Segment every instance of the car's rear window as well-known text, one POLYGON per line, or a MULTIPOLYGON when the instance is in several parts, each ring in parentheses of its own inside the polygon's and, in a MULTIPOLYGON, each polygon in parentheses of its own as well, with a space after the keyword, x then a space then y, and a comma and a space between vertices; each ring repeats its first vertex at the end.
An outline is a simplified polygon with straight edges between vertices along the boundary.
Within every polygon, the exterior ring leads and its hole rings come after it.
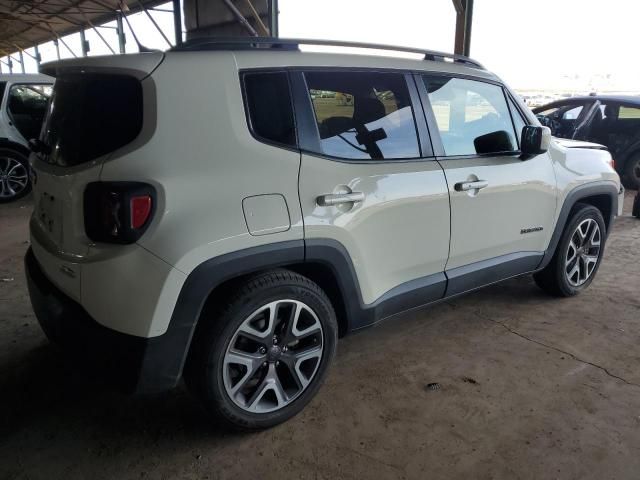
POLYGON ((59 76, 56 81, 42 140, 50 149, 48 162, 64 166, 74 166, 90 161, 109 153, 133 141, 141 131, 143 119, 143 109, 142 88, 138 80, 129 76, 109 74, 75 74, 59 76))

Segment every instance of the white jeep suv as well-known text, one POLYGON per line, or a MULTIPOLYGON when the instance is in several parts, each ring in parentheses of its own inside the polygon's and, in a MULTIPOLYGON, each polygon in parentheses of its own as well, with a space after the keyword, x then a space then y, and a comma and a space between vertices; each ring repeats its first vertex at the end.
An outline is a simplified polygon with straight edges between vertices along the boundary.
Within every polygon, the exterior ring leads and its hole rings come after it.
POLYGON ((337 337, 403 312, 518 275, 532 273, 542 289, 560 296, 574 295, 587 288, 596 274, 618 205, 619 177, 608 164, 609 153, 597 145, 554 139, 500 79, 469 58, 428 51, 418 60, 374 56, 300 51, 297 45, 322 42, 257 38, 191 41, 171 52, 75 59, 45 65, 42 70, 56 78, 52 104, 40 139, 32 144, 35 205, 31 226, 32 245, 25 259, 32 305, 48 338, 82 358, 99 359, 130 391, 155 392, 174 387, 183 376, 214 418, 241 429, 265 428, 283 421, 300 411, 316 393, 335 354, 337 337))
POLYGON ((0 204, 19 199, 31 191, 28 168, 29 140, 39 137, 54 79, 45 75, 25 74, 0 74, 0 204))

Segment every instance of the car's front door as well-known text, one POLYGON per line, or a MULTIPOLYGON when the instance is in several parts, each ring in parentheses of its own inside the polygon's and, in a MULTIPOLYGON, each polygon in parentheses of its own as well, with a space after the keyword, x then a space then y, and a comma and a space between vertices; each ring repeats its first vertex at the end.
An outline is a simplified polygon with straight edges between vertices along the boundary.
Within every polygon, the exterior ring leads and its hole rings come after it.
POLYGON ((523 161, 519 154, 519 135, 514 126, 514 122, 521 127, 524 120, 513 102, 499 84, 446 76, 422 76, 421 92, 439 162, 444 169, 448 184, 451 208, 451 246, 446 271, 449 278, 448 294, 454 294, 535 268, 548 244, 556 208, 555 178, 551 158, 547 153, 523 161))
MULTIPOLYGON (((428 138, 417 136, 417 126, 425 133, 426 127, 413 77, 407 74, 336 70, 324 71, 292 72, 292 79, 302 154, 299 188, 308 258, 314 256, 314 249, 339 244, 353 264, 364 308, 376 308, 375 316, 365 318, 363 322, 392 314, 396 308, 415 306, 442 297, 445 286, 444 269, 448 254, 450 229, 448 192, 443 170, 433 157, 428 138), (419 292, 399 303, 392 298, 410 292, 419 292), (378 307, 387 300, 386 306, 378 307)), ((357 303, 358 299, 348 298, 349 303, 357 303)))

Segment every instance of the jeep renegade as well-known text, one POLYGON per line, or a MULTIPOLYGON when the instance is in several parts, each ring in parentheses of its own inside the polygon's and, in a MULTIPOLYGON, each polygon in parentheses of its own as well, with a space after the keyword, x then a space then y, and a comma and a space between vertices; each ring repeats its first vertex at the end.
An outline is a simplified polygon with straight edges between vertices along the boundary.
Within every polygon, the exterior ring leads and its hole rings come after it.
MULTIPOLYGON (((212 415, 223 423, 246 430, 270 427, 297 414, 318 391, 336 351, 337 337, 400 313, 516 276, 531 273, 540 287, 553 295, 572 296, 587 288, 596 275, 619 202, 620 182, 605 148, 590 143, 552 139, 550 133, 500 79, 469 58, 437 52, 399 49, 422 55, 420 59, 300 51, 298 45, 332 43, 256 38, 190 41, 170 52, 72 59, 48 64, 41 69, 57 79, 41 138, 32 144, 35 205, 30 225, 32 243, 25 260, 32 306, 49 340, 82 357, 100 358, 129 390, 153 393, 175 387, 182 377, 212 415)), ((395 49, 377 45, 339 44, 343 46, 395 49)))

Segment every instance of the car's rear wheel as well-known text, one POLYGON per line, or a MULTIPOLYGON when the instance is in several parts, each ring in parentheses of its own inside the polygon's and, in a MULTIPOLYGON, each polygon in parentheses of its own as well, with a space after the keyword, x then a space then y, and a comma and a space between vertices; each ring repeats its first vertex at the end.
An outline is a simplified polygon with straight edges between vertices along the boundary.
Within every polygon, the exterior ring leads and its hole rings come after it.
POLYGON ((636 154, 627 161, 624 168, 624 173, 623 177, 625 185, 627 188, 636 190, 640 189, 640 154, 636 154))
POLYGON ((597 208, 590 205, 578 204, 574 209, 572 217, 566 226, 555 252, 549 264, 541 271, 534 274, 534 279, 539 287, 551 294, 566 297, 575 295, 589 286, 596 274, 602 257, 606 237, 604 220, 602 214, 597 208))
POLYGON ((337 323, 330 300, 317 285, 305 277, 286 270, 276 270, 249 279, 223 308, 209 318, 200 319, 205 322, 198 330, 185 374, 187 383, 202 400, 207 410, 218 420, 236 429, 251 430, 266 428, 279 424, 301 411, 315 394, 323 380, 334 355, 337 339, 337 323))
POLYGON ((29 180, 29 171, 28 160, 26 156, 12 149, 0 148, 0 203, 5 203, 16 200, 26 195, 31 189, 31 184, 29 180))

